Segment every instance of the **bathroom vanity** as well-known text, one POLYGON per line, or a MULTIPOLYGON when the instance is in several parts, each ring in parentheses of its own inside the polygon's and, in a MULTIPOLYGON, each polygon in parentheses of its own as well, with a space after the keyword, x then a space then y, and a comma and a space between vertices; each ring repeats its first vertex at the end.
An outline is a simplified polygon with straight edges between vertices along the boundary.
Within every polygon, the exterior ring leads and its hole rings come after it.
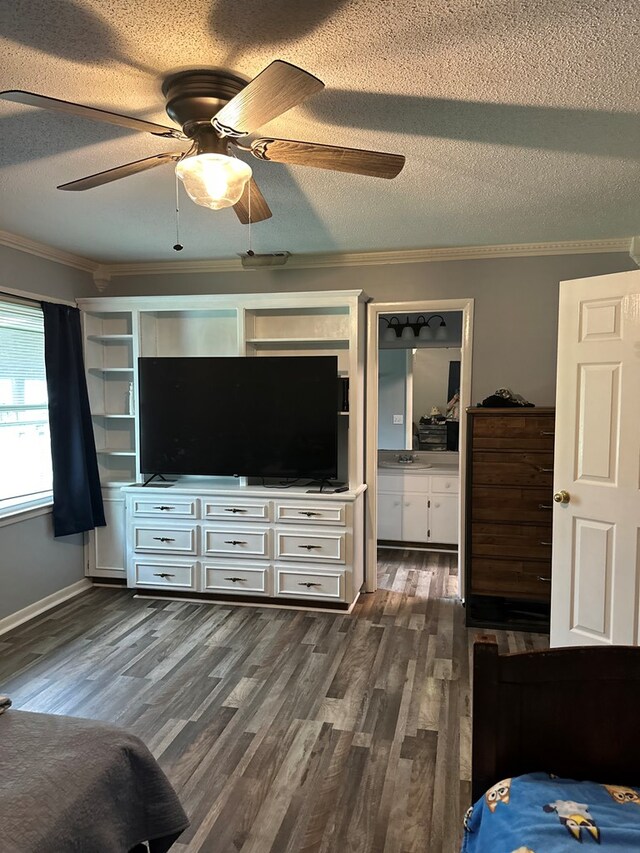
POLYGON ((456 546, 458 543, 459 467, 452 465, 427 465, 418 461, 410 462, 390 462, 380 462, 378 470, 377 494, 378 498, 378 540, 385 542, 456 546))

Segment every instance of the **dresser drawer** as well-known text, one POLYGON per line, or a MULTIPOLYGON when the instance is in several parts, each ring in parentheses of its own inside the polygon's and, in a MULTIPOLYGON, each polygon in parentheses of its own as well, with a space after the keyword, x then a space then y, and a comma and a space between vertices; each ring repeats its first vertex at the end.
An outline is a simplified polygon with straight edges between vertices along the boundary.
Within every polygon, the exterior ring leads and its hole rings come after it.
POLYGON ((507 524, 497 524, 474 521, 472 525, 471 547, 473 556, 517 557, 531 559, 551 559, 551 544, 552 530, 551 526, 507 524))
POLYGON ((269 595, 269 567, 245 566, 241 564, 235 564, 231 566, 224 564, 219 565, 205 562, 202 566, 202 574, 203 580, 202 587, 203 591, 218 591, 226 593, 254 595, 269 595))
POLYGON ((196 576, 196 562, 186 562, 170 561, 162 562, 133 560, 135 586, 164 587, 193 590, 197 589, 196 576))
POLYGON ((345 526, 347 507, 346 503, 320 503, 314 504, 303 502, 280 503, 276 503, 275 522, 282 523, 314 524, 345 526))
POLYGON ((247 528, 243 525, 239 524, 223 528, 202 526, 202 552, 203 556, 248 557, 267 559, 271 556, 270 541, 270 531, 266 529, 259 529, 247 528))
POLYGON ((553 453, 542 453, 510 451, 506 452, 477 450, 473 452, 472 465, 473 484, 484 485, 547 486, 551 489, 553 481, 553 453))
POLYGON ((284 530, 276 530, 276 557, 280 559, 286 559, 322 562, 345 563, 345 533, 341 532, 330 533, 326 532, 321 533, 284 530))
POLYGON ((290 597, 296 597, 344 601, 345 593, 345 579, 343 570, 325 571, 309 571, 303 568, 276 566, 275 571, 275 596, 290 597))
POLYGON ((431 493, 445 494, 449 493, 456 494, 459 492, 459 477, 449 477, 445 476, 431 475, 431 493))
POLYGON ((157 498, 134 498, 132 501, 132 512, 135 517, 169 517, 189 519, 195 519, 198 515, 198 503, 196 499, 163 500, 157 498))
POLYGON ((143 552, 176 553, 195 555, 197 542, 197 526, 175 526, 169 525, 146 526, 136 525, 133 529, 133 540, 135 552, 143 552))
POLYGON ((549 602, 551 586, 551 568, 550 563, 542 561, 510 560, 482 559, 476 558, 472 561, 471 594, 500 596, 549 602))
POLYGON ((214 520, 222 519, 226 521, 231 519, 244 520, 252 522, 270 522, 270 509, 271 505, 269 501, 240 499, 236 500, 231 500, 227 498, 216 498, 212 499, 203 499, 202 506, 202 518, 214 520))
POLYGON ((519 414, 521 415, 503 416, 494 415, 484 416, 474 416, 472 437, 474 449, 510 449, 552 451, 554 446, 555 419, 553 415, 537 415, 519 414))
POLYGON ((472 490, 472 518, 476 521, 498 521, 537 522, 541 524, 552 524, 553 499, 551 489, 485 486, 474 486, 472 490))

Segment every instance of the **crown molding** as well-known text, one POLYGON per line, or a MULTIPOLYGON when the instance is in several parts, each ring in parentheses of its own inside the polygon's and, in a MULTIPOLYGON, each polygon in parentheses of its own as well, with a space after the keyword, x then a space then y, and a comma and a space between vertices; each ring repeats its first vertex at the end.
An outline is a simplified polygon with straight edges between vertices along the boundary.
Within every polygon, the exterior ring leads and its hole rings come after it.
MULTIPOLYGON (((623 237, 610 239, 531 243, 485 246, 452 247, 348 253, 304 254, 292 255, 284 266, 269 268, 274 271, 284 269, 301 269, 420 263, 497 258, 546 256, 550 255, 628 252, 636 262, 640 251, 640 238, 623 237)), ((38 256, 48 260, 70 266, 92 274, 98 290, 103 291, 113 276, 214 273, 248 271, 243 268, 240 258, 187 261, 130 262, 126 263, 100 263, 0 229, 0 245, 38 256)))
MULTIPOLYGON (((631 237, 613 239, 553 242, 488 246, 455 247, 352 253, 332 253, 312 255, 292 255, 284 266, 272 269, 300 269, 417 263, 475 259, 593 253, 610 253, 629 252, 631 237)), ((106 264, 101 268, 110 276, 149 275, 170 273, 185 274, 243 271, 240 259, 221 259, 219 260, 181 261, 106 264)))
POLYGON ((99 264, 94 261, 56 248, 0 229, 0 245, 5 246, 55 262, 76 268, 86 272, 93 273, 99 268, 99 264))

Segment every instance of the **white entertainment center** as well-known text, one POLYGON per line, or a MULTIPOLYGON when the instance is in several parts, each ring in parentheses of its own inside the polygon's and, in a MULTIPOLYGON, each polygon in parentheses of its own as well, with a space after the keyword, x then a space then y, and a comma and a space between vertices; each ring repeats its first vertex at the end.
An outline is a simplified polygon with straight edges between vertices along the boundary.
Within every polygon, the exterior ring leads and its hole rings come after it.
POLYGON ((86 576, 97 579, 121 579, 140 592, 188 594, 205 598, 252 600, 349 608, 356 600, 364 579, 364 365, 365 293, 354 291, 193 296, 92 298, 77 300, 83 315, 87 377, 107 525, 88 534, 86 576), (338 479, 345 483, 346 491, 309 493, 305 484, 282 488, 252 484, 244 478, 204 477, 171 477, 172 485, 155 481, 145 486, 140 464, 137 361, 139 357, 200 356, 268 357, 278 355, 336 355, 339 375, 349 382, 348 411, 335 410, 338 424, 338 479))

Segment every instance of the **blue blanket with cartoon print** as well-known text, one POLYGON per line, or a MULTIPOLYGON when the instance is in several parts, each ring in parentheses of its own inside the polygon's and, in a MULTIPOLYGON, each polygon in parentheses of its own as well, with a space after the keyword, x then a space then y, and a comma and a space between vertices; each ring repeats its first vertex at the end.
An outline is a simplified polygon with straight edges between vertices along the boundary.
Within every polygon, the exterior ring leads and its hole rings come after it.
POLYGON ((600 853, 611 851, 640 851, 640 789, 557 778, 545 773, 533 773, 497 782, 469 811, 465 819, 465 830, 461 853, 566 853, 574 848, 577 852, 592 847, 600 853))

